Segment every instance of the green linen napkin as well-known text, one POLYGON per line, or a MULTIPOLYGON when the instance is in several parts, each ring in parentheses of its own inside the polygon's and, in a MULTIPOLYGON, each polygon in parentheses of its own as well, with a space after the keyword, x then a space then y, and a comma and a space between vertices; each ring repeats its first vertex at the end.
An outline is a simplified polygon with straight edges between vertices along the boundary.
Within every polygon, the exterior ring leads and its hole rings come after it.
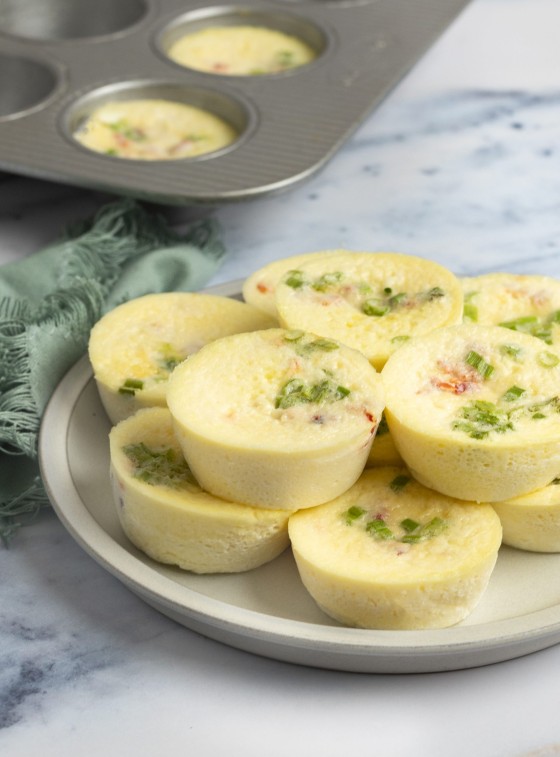
POLYGON ((174 233, 160 215, 148 211, 133 200, 125 199, 104 206, 93 219, 68 230, 61 240, 21 261, 0 266, 0 537, 5 545, 19 527, 33 518, 48 499, 41 481, 37 459, 37 443, 42 414, 53 390, 66 372, 86 350, 91 327, 106 312, 121 302, 150 292, 189 291, 201 288, 217 269, 225 253, 217 223, 210 220, 195 221, 184 234, 174 233))

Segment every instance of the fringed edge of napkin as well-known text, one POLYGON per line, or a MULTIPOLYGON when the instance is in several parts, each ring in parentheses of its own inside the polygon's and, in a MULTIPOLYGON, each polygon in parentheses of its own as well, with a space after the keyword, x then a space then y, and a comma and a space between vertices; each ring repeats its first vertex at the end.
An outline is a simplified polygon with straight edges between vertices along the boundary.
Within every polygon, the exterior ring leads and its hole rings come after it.
MULTIPOLYGON (((153 250, 181 245, 190 245, 204 250, 205 254, 217 260, 224 256, 226 250, 219 239, 217 222, 208 219, 196 222, 183 234, 171 230, 162 216, 150 214, 133 200, 126 199, 104 206, 91 221, 71 226, 56 246, 61 248, 57 288, 35 307, 27 301, 4 298, 0 303, 0 318, 5 319, 0 335, 0 383, 9 388, 0 392, 0 453, 17 456, 24 455, 35 460, 43 407, 38 407, 30 385, 31 359, 27 346, 27 331, 37 324, 57 329, 65 326, 73 332, 84 335, 82 352, 86 349, 89 330, 102 315, 105 301, 127 263, 153 250)), ((16 495, 0 502, 0 538, 6 545, 19 527, 35 517, 42 507, 50 503, 40 477, 36 476, 30 486, 16 495)))

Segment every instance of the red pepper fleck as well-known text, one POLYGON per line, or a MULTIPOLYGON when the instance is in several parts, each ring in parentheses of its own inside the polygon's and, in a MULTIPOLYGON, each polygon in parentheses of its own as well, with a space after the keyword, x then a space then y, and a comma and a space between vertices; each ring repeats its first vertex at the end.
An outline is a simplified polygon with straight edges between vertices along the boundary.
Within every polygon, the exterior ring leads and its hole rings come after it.
POLYGON ((262 282, 258 282, 256 286, 257 290, 263 294, 267 293, 272 290, 266 284, 262 282))
POLYGON ((468 366, 462 367, 447 364, 443 361, 438 361, 438 369, 445 375, 441 378, 436 376, 432 377, 430 383, 439 390, 453 393, 458 395, 467 391, 480 384, 481 378, 477 371, 468 366))

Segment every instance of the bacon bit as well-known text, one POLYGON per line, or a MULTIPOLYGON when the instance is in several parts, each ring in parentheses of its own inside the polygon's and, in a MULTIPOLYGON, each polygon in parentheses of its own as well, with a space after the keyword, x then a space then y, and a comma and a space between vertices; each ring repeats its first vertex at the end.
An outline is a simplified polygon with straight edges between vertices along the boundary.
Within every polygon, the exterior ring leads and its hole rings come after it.
POLYGON ((324 423, 325 419, 323 415, 319 414, 316 414, 312 416, 311 420, 312 422, 320 425, 324 423))
POLYGON ((257 290, 262 293, 265 294, 272 291, 272 289, 267 285, 263 282, 258 282, 256 286, 257 290))
POLYGON ((546 290, 542 290, 531 295, 531 301, 535 307, 541 307, 548 304, 550 301, 550 297, 546 290))
POLYGON ((438 367, 445 376, 441 378, 435 376, 431 378, 430 384, 439 390, 453 393, 458 395, 470 390, 480 384, 481 380, 480 374, 469 367, 452 366, 442 361, 438 361, 438 367))
POLYGON ((179 153, 182 149, 187 148, 192 148, 194 144, 194 140, 191 138, 185 138, 180 141, 174 145, 169 148, 168 153, 170 155, 175 155, 179 153))
POLYGON ((377 419, 367 408, 363 408, 363 413, 368 421, 372 424, 370 431, 370 435, 373 436, 376 432, 379 424, 377 419))
POLYGON ((471 382, 457 382, 445 381, 432 377, 431 382, 432 386, 442 391, 450 392, 458 395, 463 393, 471 388, 471 382))
POLYGON ((228 64, 221 62, 217 62, 212 66, 212 70, 216 72, 224 72, 228 70, 229 68, 228 64))
POLYGON ((131 141, 124 136, 124 135, 117 131, 114 132, 114 137, 115 141, 119 147, 124 148, 129 146, 130 142, 131 141))

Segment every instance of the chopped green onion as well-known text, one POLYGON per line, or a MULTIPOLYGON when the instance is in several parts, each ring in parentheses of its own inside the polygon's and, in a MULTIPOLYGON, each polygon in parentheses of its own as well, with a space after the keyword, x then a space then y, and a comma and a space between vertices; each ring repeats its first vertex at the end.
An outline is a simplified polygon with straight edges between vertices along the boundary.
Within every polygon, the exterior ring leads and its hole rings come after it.
POLYGON ((303 287, 307 282, 305 275, 302 271, 295 269, 287 272, 283 282, 288 286, 292 288, 297 289, 303 287))
POLYGON ((300 379, 294 378, 283 385, 275 400, 275 409, 286 409, 298 404, 312 403, 319 404, 332 403, 346 398, 352 392, 348 388, 334 383, 330 379, 326 379, 314 385, 308 385, 300 379))
POLYGON ((518 360, 522 352, 522 348, 516 345, 506 344, 502 344, 504 345, 500 345, 500 353, 504 356, 510 357, 516 361, 518 360))
POLYGON ((119 388, 118 391, 120 394, 124 394, 134 396, 137 390, 143 389, 144 385, 144 381, 139 379, 127 378, 119 388))
POLYGON ((427 301, 432 301, 435 299, 445 296, 445 291, 440 287, 437 286, 430 289, 424 296, 427 301))
POLYGON ((533 330, 538 323, 538 320, 536 316, 524 316, 512 320, 499 323, 498 325, 514 331, 525 333, 532 333, 533 330))
POLYGON ((410 533, 418 528, 421 525, 417 522, 409 518, 407 518, 400 522, 400 526, 408 533, 410 533))
POLYGON ((382 316, 389 312, 390 307, 385 301, 378 299, 374 298, 370 298, 363 303, 362 307, 362 311, 365 315, 370 316, 382 316))
POLYGON ((373 536, 378 539, 382 540, 386 540, 394 538, 393 534, 386 524, 382 519, 375 519, 370 521, 366 525, 366 531, 373 536))
POLYGON ((314 290, 322 292, 326 291, 331 288, 339 284, 344 277, 344 273, 336 271, 338 272, 329 272, 324 274, 315 281, 311 285, 314 290))
POLYGON ((446 521, 441 518, 436 516, 430 521, 412 533, 409 533, 402 537, 402 542, 407 543, 417 543, 424 540, 435 537, 448 527, 446 521))
POLYGON ((474 322, 478 322, 478 308, 471 303, 465 302, 463 310, 463 316, 464 320, 474 322))
POLYGON ((366 511, 362 508, 358 506, 351 506, 345 513, 344 515, 346 523, 350 524, 362 516, 366 511))
POLYGON ((293 342, 298 341, 304 336, 305 332, 301 330, 289 330, 284 333, 284 340, 289 342, 293 342))
POLYGON ((514 385, 508 389, 502 396, 502 400, 508 402, 512 402, 518 399, 526 393, 526 390, 514 385))
POLYGON ((403 474, 399 474, 391 481, 389 485, 392 491, 396 492, 400 492, 411 480, 410 476, 403 474))
POLYGON ((150 485, 159 486, 166 486, 172 488, 179 488, 183 483, 200 488, 184 459, 174 449, 151 450, 144 442, 128 444, 122 448, 124 453, 132 464, 134 477, 150 485))
POLYGON ((396 344, 403 343, 407 341, 411 338, 409 335, 398 335, 390 339, 392 344, 396 344))
POLYGON ((465 362, 475 368, 484 379, 488 379, 494 371, 494 367, 485 361, 485 360, 480 354, 473 350, 470 350, 465 359, 465 362))
POLYGON ((537 355, 537 362, 543 367, 547 368, 551 368, 557 366, 560 361, 560 358, 556 354, 547 351, 543 351, 537 355))
POLYGON ((397 294, 390 297, 389 298, 388 302, 391 309, 395 308, 407 299, 408 295, 402 292, 397 294))

